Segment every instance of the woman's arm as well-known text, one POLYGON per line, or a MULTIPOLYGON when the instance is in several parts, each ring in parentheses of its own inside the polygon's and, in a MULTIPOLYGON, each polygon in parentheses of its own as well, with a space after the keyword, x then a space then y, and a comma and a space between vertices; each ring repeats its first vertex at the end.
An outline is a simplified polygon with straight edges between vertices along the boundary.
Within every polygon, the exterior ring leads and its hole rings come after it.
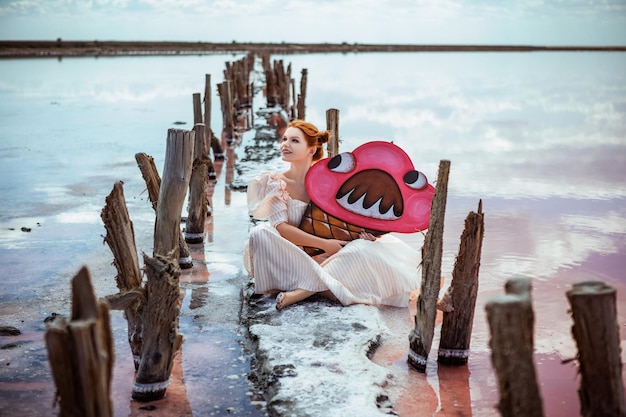
POLYGON ((319 248, 325 251, 329 256, 339 251, 342 247, 349 242, 335 239, 326 239, 308 233, 286 222, 282 222, 275 227, 282 237, 290 241, 298 246, 306 246, 319 248))

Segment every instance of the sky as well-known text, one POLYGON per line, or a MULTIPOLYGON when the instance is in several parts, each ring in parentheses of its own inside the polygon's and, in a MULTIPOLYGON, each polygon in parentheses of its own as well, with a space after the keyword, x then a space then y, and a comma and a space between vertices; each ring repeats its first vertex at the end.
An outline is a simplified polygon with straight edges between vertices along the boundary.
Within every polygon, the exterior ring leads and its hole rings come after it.
POLYGON ((0 0, 0 40, 130 40, 156 41, 160 40, 218 42, 294 42, 434 44, 586 45, 626 45, 626 0, 472 0, 168 0, 0 0))

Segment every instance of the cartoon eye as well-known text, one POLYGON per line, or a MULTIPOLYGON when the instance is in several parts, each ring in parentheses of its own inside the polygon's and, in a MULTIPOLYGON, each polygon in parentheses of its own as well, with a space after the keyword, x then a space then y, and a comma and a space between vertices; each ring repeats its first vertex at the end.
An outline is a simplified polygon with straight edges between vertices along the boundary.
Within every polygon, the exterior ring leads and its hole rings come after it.
POLYGON ((421 171, 411 170, 404 175, 403 180, 408 187, 418 190, 424 189, 428 185, 428 181, 426 177, 421 171))
POLYGON ((353 154, 348 152, 344 152, 337 155, 332 158, 328 163, 328 168, 334 172, 345 173, 349 172, 353 170, 355 166, 355 160, 353 154))

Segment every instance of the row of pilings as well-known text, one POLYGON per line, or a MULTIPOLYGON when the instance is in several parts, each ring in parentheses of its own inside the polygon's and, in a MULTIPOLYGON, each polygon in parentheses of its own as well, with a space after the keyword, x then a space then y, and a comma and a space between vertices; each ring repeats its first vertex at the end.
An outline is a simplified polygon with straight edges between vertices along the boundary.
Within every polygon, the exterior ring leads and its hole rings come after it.
MULTIPOLYGON (((168 129, 163 177, 159 176, 152 157, 141 152, 134 156, 145 182, 155 215, 153 256, 143 255, 143 269, 139 263, 132 222, 129 217, 121 182, 115 183, 101 214, 107 233, 105 240, 113 254, 119 293, 96 300, 87 267, 83 267, 72 280, 72 313, 70 321, 60 318, 51 323, 46 333, 46 342, 60 406, 60 415, 112 416, 110 389, 114 353, 109 318, 109 309, 123 310, 128 324, 128 339, 136 371, 131 398, 140 401, 151 401, 165 397, 175 357, 180 350, 183 339, 178 330, 180 294, 179 281, 181 268, 194 268, 187 243, 202 243, 206 235, 206 223, 212 212, 209 182, 215 179, 217 162, 227 159, 226 182, 232 181, 233 148, 240 143, 242 134, 254 126, 253 99, 257 85, 250 79, 257 61, 253 53, 226 65, 223 82, 217 85, 222 115, 221 138, 211 130, 211 76, 206 74, 203 101, 200 93, 193 94, 194 126, 192 130, 168 129), (185 195, 189 200, 187 218, 181 218, 185 195)), ((433 338, 437 309, 444 311, 437 360, 440 366, 467 366, 478 287, 484 225, 482 202, 478 202, 478 211, 468 213, 448 290, 440 300, 444 222, 450 161, 441 160, 429 227, 422 250, 422 280, 414 328, 409 335, 408 364, 417 371, 424 373, 433 338)), ((572 334, 577 344, 581 378, 579 393, 582 416, 626 416, 614 289, 600 282, 582 282, 567 292, 573 320, 572 334)), ((515 278, 507 282, 504 294, 487 301, 486 313, 491 335, 492 364, 497 377, 500 397, 498 409, 502 416, 543 416, 543 407, 532 356, 534 324, 531 297, 531 281, 525 278, 515 278)), ((278 134, 291 119, 305 119, 307 71, 302 71, 299 93, 291 74, 291 66, 264 56, 260 58, 264 80, 265 107, 260 112, 278 134)), ((332 133, 327 149, 330 156, 338 154, 339 110, 328 109, 326 128, 332 133)))
MULTIPOLYGON (((207 223, 212 214, 210 182, 217 178, 216 168, 225 159, 231 169, 235 159, 232 148, 240 142, 243 133, 253 125, 252 103, 255 87, 250 78, 256 58, 252 53, 238 61, 226 63, 223 82, 217 85, 223 118, 220 138, 211 130, 211 75, 205 77, 204 101, 199 93, 192 94, 194 126, 191 130, 170 128, 167 132, 163 176, 159 175, 152 156, 137 152, 135 159, 146 185, 149 200, 155 212, 154 243, 152 257, 144 253, 141 267, 135 240, 134 226, 129 216, 121 180, 115 183, 100 214, 106 230, 105 240, 113 255, 118 293, 96 299, 89 270, 85 265, 72 279, 72 313, 69 319, 62 317, 48 323, 45 340, 57 394, 60 416, 113 416, 113 409, 110 395, 114 358, 113 343, 109 314, 110 309, 123 310, 128 326, 127 335, 135 371, 132 399, 143 402, 164 398, 169 384, 175 357, 181 350, 183 337, 178 330, 181 294, 179 284, 181 269, 194 268, 187 243, 203 243, 207 234, 207 223), (182 213, 186 195, 188 199, 188 215, 183 218, 182 213)), ((290 79, 290 67, 285 70, 283 61, 275 61, 265 74, 271 87, 267 102, 268 115, 284 113, 295 114, 296 104, 291 101, 291 95, 284 85, 294 85, 290 79)), ((263 57, 262 61, 265 65, 270 57, 263 57)))

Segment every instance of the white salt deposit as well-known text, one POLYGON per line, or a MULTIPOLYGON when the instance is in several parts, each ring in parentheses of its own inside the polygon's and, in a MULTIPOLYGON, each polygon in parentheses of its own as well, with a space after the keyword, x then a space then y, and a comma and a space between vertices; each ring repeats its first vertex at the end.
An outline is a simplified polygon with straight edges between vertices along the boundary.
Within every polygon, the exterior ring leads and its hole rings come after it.
POLYGON ((368 354, 379 342, 384 333, 388 332, 377 307, 358 305, 345 307, 323 301, 308 301, 290 306, 281 311, 275 309, 274 297, 265 296, 256 301, 251 299, 252 307, 249 316, 251 323, 249 330, 252 338, 258 345, 256 352, 258 363, 257 375, 267 384, 267 407, 281 415, 352 416, 378 416, 387 414, 391 410, 385 407, 385 388, 394 383, 394 377, 389 370, 374 363, 368 358, 368 354))

